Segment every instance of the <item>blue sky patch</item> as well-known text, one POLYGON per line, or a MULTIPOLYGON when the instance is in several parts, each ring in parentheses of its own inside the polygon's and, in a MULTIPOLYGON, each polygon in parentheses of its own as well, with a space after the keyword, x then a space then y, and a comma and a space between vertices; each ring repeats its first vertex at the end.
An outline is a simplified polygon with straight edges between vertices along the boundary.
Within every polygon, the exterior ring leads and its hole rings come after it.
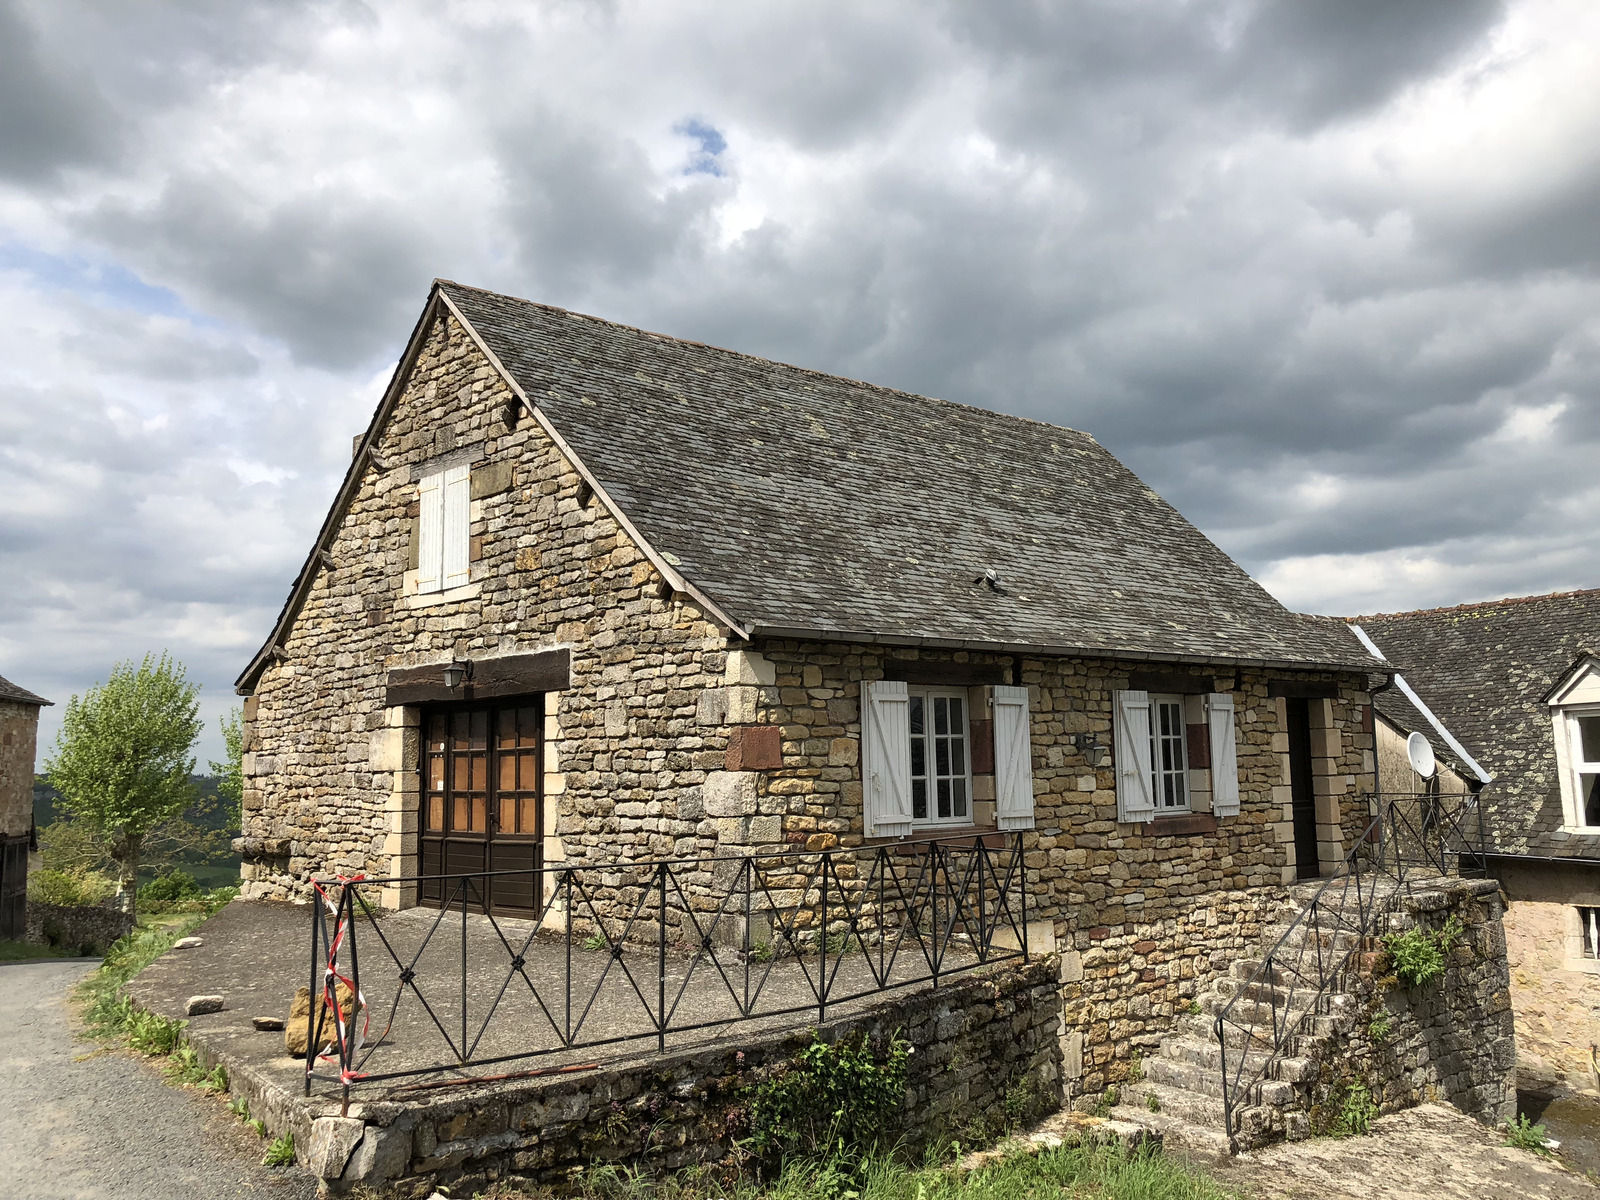
POLYGON ((720 177, 725 174, 719 157, 727 147, 726 139, 715 127, 695 118, 689 118, 674 126, 674 132, 698 143, 697 148, 691 152, 690 160, 683 173, 687 175, 704 174, 720 177))

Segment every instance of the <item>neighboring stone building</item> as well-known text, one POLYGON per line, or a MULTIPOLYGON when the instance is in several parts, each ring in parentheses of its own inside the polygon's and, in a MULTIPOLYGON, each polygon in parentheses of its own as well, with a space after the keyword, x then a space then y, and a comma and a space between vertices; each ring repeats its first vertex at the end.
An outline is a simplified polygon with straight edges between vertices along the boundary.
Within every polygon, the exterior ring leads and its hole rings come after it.
POLYGON ((33 839, 33 788, 39 708, 53 703, 0 678, 0 939, 22 939, 25 931, 26 886, 29 850, 33 839))
POLYGON ((1491 872, 1499 879, 1510 903, 1504 918, 1516 1016, 1520 1078, 1525 1087, 1547 1086, 1557 1080, 1576 1088, 1600 1088, 1593 1048, 1600 1040, 1600 656, 1600 589, 1351 619, 1385 656, 1400 668, 1410 699, 1399 688, 1378 694, 1380 788, 1385 792, 1409 792, 1419 787, 1403 757, 1384 748, 1416 730, 1431 738, 1442 764, 1440 789, 1479 791, 1491 872))
MULTIPOLYGON (((1338 866, 1364 827, 1375 764, 1368 674, 1383 669, 1339 624, 1291 614, 1087 434, 803 370, 444 282, 437 284, 271 635, 237 682, 245 700, 244 894, 264 899, 303 896, 316 872, 408 876, 383 892, 387 905, 438 902, 440 873, 841 845, 989 830, 1022 832, 1039 943, 1061 950, 1068 1072, 1083 1092, 1124 1077, 1204 983, 1259 938, 1267 891, 1338 866)), ((533 912, 548 901, 534 886, 499 898, 510 912, 533 912)))

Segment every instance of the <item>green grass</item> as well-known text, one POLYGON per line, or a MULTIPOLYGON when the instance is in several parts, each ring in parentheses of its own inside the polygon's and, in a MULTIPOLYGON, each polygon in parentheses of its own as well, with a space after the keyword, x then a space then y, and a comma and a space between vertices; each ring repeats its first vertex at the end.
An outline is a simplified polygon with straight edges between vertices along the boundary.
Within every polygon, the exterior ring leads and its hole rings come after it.
POLYGON ((706 1168, 663 1177, 606 1166, 585 1173, 578 1185, 584 1200, 1029 1200, 1235 1200, 1237 1195, 1190 1167, 1155 1150, 1130 1152, 1113 1145, 1065 1146, 1035 1154, 1016 1154, 967 1173, 951 1165, 907 1166, 890 1157, 876 1156, 865 1159, 792 1160, 776 1178, 763 1182, 744 1176, 728 1182, 706 1168))

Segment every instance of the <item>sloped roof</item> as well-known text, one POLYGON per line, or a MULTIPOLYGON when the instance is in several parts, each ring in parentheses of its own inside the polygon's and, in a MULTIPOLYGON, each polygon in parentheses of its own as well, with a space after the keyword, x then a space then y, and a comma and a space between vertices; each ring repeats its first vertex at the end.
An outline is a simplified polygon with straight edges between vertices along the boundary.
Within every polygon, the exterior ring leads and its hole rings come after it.
MULTIPOLYGON (((1562 833, 1562 813, 1550 711, 1543 698, 1579 656, 1600 647, 1600 588, 1406 613, 1349 618, 1375 641, 1429 707, 1495 779, 1483 792, 1491 835, 1501 853, 1600 858, 1600 836, 1562 833)), ((1393 700, 1384 692, 1374 701, 1388 717, 1393 700)), ((1390 717, 1403 727, 1409 704, 1390 717)))
POLYGON ((53 706, 53 702, 44 699, 0 677, 0 701, 5 701, 42 706, 53 706))
POLYGON ((1348 634, 1289 611, 1086 433, 788 366, 443 281, 437 286, 648 542, 752 636, 794 634, 892 642, 1098 652, 1132 657, 1371 669, 1377 664, 1348 634), (977 582, 989 568, 999 573, 1001 593, 977 582))

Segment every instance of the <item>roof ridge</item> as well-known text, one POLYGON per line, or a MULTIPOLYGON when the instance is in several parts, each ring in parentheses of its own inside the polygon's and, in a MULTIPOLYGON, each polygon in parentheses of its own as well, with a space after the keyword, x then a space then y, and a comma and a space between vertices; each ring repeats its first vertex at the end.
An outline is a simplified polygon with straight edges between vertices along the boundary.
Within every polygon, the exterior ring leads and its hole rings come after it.
POLYGON ((698 348, 746 361, 779 367, 834 382, 842 382, 875 392, 967 410, 985 416, 1069 432, 1099 444, 1092 433, 1052 422, 987 408, 980 405, 934 397, 811 367, 741 351, 694 339, 652 330, 546 303, 436 277, 433 285, 456 288, 607 326, 652 338, 698 348))
POLYGON ((1479 609, 1527 604, 1586 596, 1600 596, 1600 588, 1591 588, 1524 596, 1505 597, 1495 600, 1465 603, 1456 605, 1387 613, 1379 613, 1331 618, 1351 624, 1369 621, 1435 615, 1479 609))

